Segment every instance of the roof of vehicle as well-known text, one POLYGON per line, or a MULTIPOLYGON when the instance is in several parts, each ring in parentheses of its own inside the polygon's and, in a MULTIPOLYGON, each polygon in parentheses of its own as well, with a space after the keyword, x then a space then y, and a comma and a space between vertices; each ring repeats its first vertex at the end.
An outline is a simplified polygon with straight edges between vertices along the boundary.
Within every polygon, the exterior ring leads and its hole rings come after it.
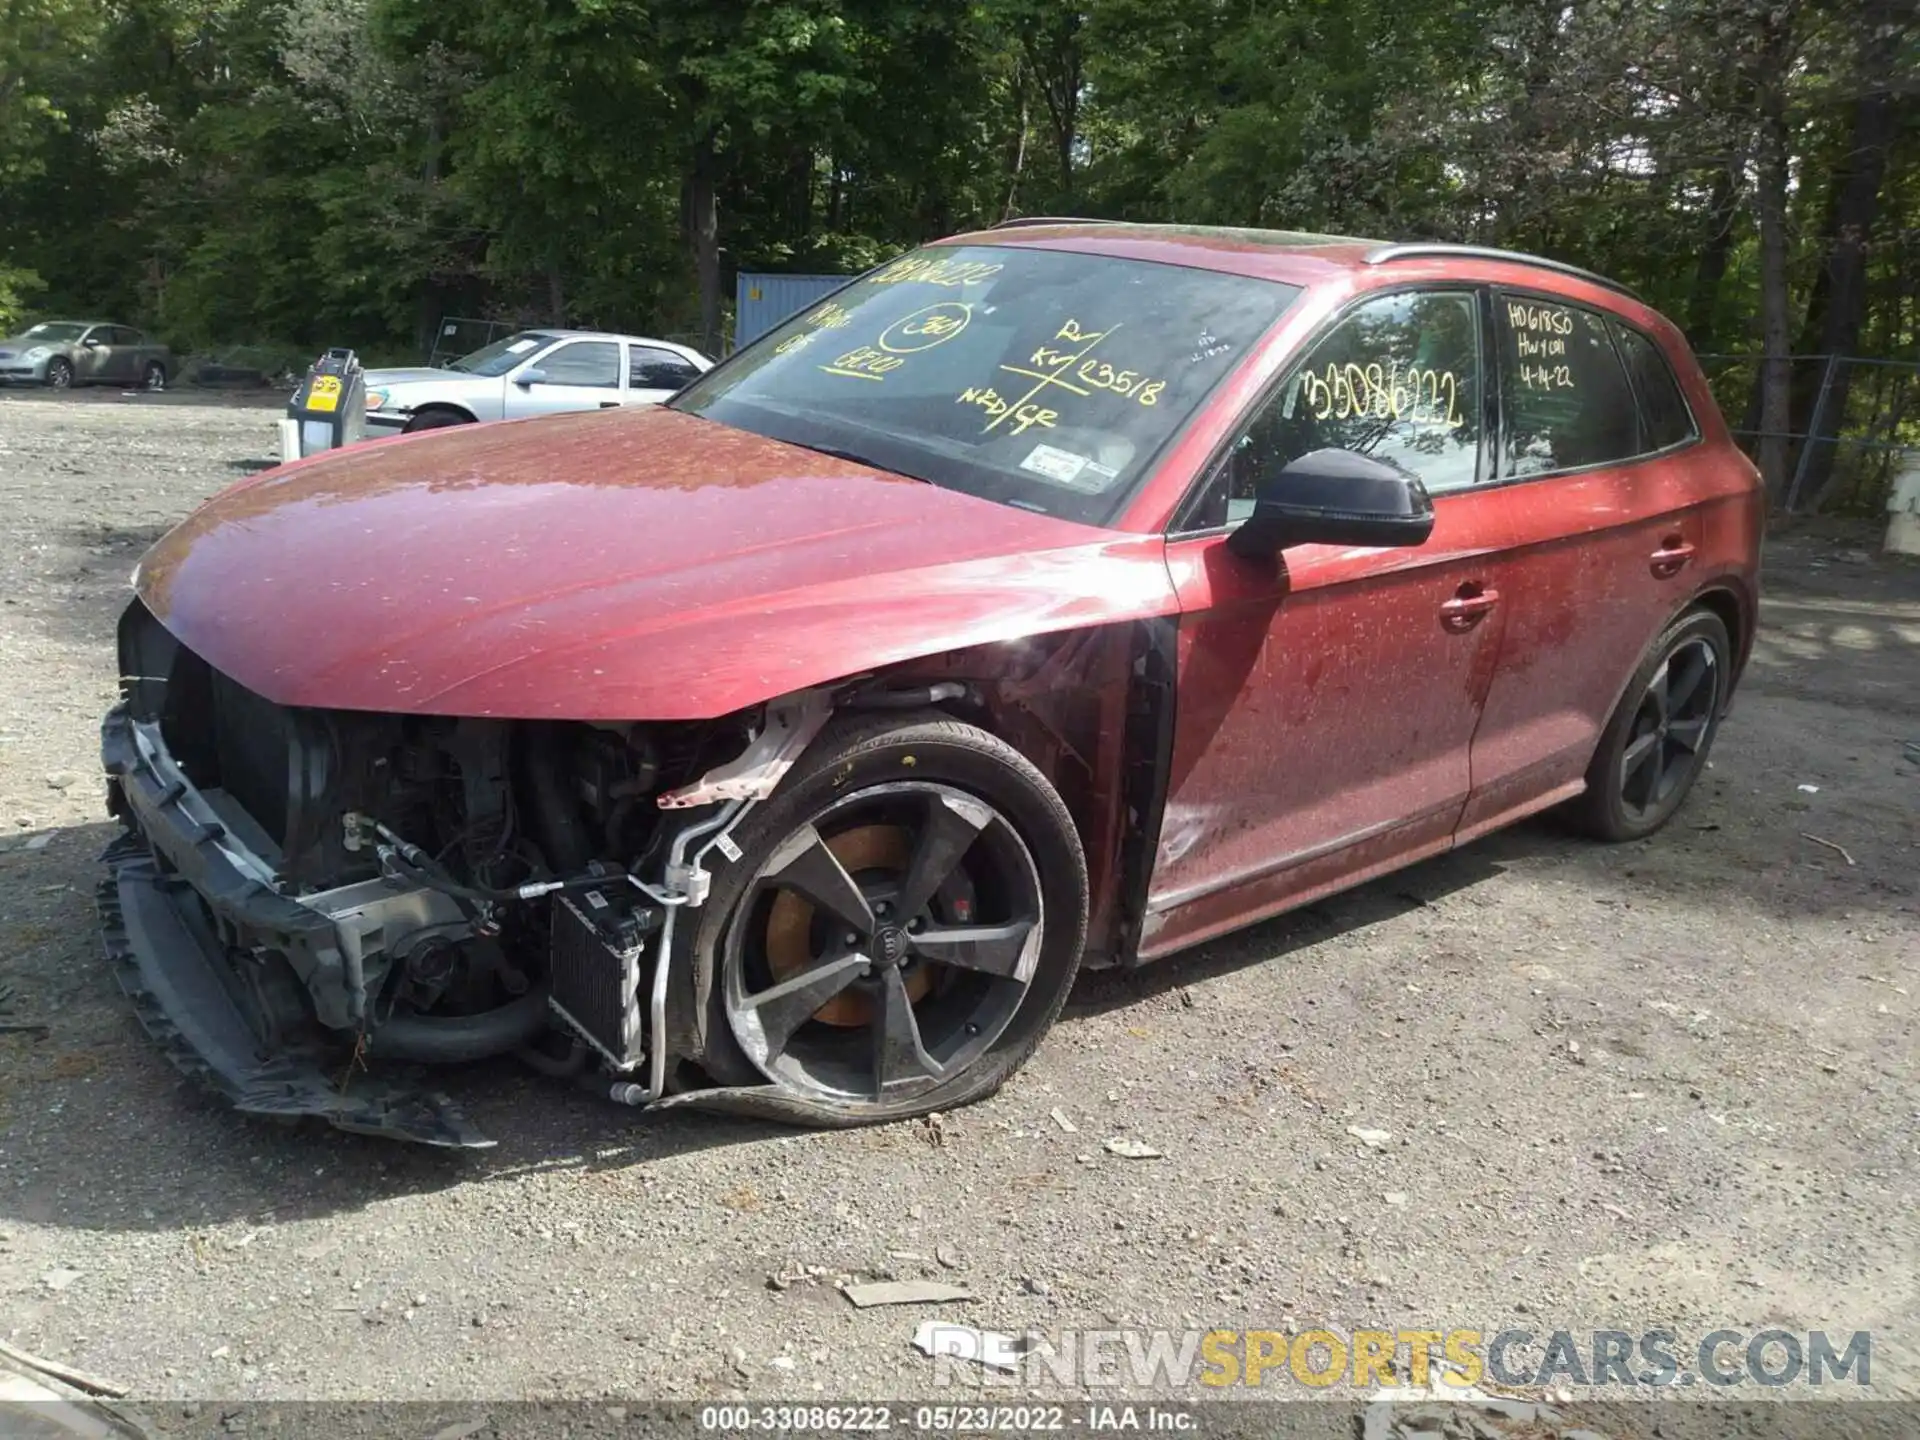
POLYGON ((1031 216, 954 237, 945 243, 1012 245, 1064 249, 1204 267, 1294 283, 1307 283, 1339 273, 1413 260, 1479 261, 1524 266, 1581 281, 1639 299, 1620 283, 1560 261, 1514 251, 1438 242, 1394 242, 1369 238, 1244 227, 1213 227, 1031 216))
POLYGON ((567 329, 544 326, 528 326, 516 333, 545 335, 557 339, 578 339, 582 338, 611 339, 683 350, 691 348, 679 342, 621 332, 610 332, 591 330, 567 329))

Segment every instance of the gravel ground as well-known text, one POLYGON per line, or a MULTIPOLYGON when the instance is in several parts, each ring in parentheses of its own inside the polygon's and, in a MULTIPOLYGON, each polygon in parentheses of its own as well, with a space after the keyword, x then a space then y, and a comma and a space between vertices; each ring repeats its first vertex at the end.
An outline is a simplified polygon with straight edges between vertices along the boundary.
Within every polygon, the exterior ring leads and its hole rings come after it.
POLYGON ((449 1078, 498 1149, 462 1158, 312 1129, 241 1122, 178 1080, 140 1033, 100 962, 91 904, 104 843, 95 722, 113 696, 112 624, 134 559, 196 500, 272 456, 274 411, 258 406, 0 394, 0 982, 50 1035, 0 1038, 0 1336, 163 1398, 844 1397, 927 1394, 931 1367, 907 1342, 924 1317, 991 1327, 1480 1328, 1872 1330, 1874 1394, 1920 1398, 1920 1215, 1914 989, 1920 988, 1920 778, 1902 743, 1920 740, 1920 570, 1868 553, 1862 531, 1794 530, 1770 547, 1765 634, 1710 773, 1673 829, 1650 843, 1602 849, 1534 824, 1135 975, 1088 977, 1035 1061, 995 1100, 927 1124, 815 1135, 711 1118, 634 1116, 503 1063, 449 1078), (978 1298, 955 1305, 855 1311, 833 1286, 839 1276, 957 1280, 978 1298), (1122 1159, 1103 1148, 1110 1136, 1147 1141, 1164 1159, 1122 1159))

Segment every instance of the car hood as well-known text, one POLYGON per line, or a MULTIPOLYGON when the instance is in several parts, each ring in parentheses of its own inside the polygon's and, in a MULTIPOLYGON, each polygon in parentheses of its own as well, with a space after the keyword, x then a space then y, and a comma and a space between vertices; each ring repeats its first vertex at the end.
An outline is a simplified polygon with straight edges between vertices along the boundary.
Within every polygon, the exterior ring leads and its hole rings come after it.
POLYGON ((589 719, 701 719, 903 659, 1074 627, 1169 613, 1176 607, 1159 538, 1100 530, 986 501, 666 409, 579 413, 372 442, 263 472, 209 501, 147 553, 135 575, 140 597, 166 628, 217 669, 278 704, 417 713, 589 719))
POLYGON ((468 385, 498 386, 501 376, 487 377, 444 368, 415 367, 368 370, 364 372, 364 383, 368 390, 392 388, 409 385, 430 384, 441 387, 468 385))

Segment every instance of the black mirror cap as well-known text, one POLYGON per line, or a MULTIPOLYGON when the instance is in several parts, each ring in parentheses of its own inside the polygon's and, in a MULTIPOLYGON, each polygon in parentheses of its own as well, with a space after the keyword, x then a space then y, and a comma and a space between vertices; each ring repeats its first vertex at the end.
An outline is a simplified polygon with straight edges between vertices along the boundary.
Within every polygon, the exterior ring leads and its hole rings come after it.
POLYGON ((1228 550, 1247 559, 1265 558, 1288 546, 1310 543, 1412 548, 1427 541, 1435 524, 1432 500, 1419 479, 1379 460, 1344 450, 1322 449, 1297 458, 1259 487, 1253 514, 1227 537, 1228 550))

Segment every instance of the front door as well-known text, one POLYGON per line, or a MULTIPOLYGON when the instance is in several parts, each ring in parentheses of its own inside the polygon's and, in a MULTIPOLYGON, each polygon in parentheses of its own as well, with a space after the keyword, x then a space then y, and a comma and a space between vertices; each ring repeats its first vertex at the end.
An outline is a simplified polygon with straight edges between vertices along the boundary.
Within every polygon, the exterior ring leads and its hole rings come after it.
POLYGON ((1496 293, 1493 308, 1504 427, 1495 469, 1514 534, 1504 588, 1511 603, 1499 665, 1475 744, 1475 795, 1460 824, 1463 840, 1579 791, 1606 722, 1647 648, 1692 592, 1692 559, 1701 543, 1700 490, 1682 456, 1697 432, 1666 362, 1647 338, 1596 311, 1543 295, 1496 293))
POLYGON ((1412 290, 1363 299, 1336 324, 1259 409, 1181 524, 1194 532, 1169 540, 1168 558, 1182 605, 1177 706, 1171 772, 1140 949, 1143 959, 1178 949, 1448 846, 1471 787, 1470 749, 1505 623, 1497 564, 1506 538, 1496 494, 1477 490, 1487 416, 1477 296, 1467 290, 1412 290), (1226 550, 1225 531, 1250 511, 1255 483, 1302 455, 1325 447, 1364 453, 1418 475, 1436 499, 1432 538, 1416 549, 1295 546, 1265 565, 1241 560, 1226 550))
POLYGON ((114 348, 110 343, 112 327, 97 324, 85 333, 75 350, 75 379, 77 383, 98 383, 111 379, 114 348))
POLYGON ((564 342, 538 356, 529 366, 509 376, 505 397, 505 417, 511 419, 536 415, 617 406, 622 400, 622 348, 619 342, 608 340, 576 340, 564 342))

